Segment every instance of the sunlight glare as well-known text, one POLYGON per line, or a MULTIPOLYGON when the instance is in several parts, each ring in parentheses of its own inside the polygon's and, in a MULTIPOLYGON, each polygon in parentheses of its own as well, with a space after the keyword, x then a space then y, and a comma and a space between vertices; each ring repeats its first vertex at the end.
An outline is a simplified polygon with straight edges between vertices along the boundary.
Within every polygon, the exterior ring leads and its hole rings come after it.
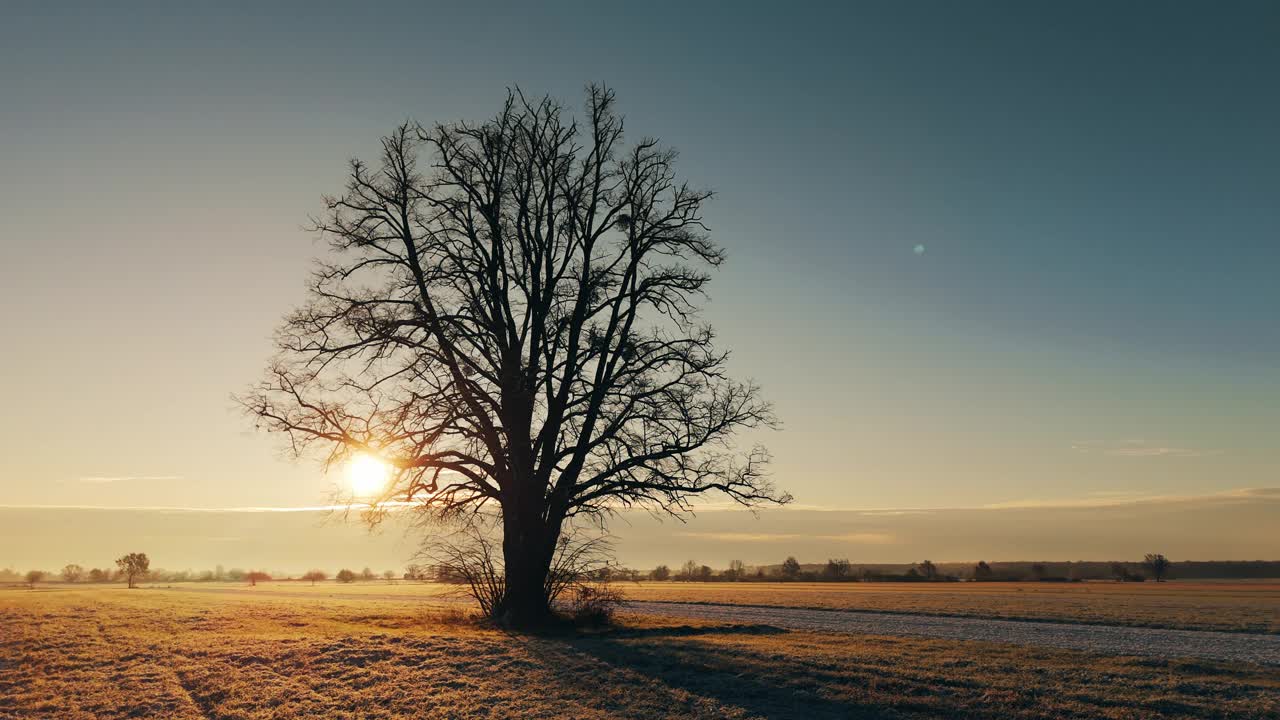
POLYGON ((358 497, 366 497, 376 495, 383 490, 390 476, 390 467, 382 460, 372 455, 361 453, 349 461, 347 468, 348 481, 354 494, 358 497))

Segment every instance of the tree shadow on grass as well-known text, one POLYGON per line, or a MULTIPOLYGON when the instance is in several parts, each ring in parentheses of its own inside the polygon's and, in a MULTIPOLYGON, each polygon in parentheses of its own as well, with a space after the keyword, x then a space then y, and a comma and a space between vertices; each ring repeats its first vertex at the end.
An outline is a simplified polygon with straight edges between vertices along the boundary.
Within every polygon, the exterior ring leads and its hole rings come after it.
POLYGON ((788 631, 766 625, 697 627, 683 626, 616 630, 598 635, 560 639, 568 650, 590 656, 600 663, 649 677, 665 686, 741 709, 753 717, 815 720, 900 717, 881 706, 823 696, 825 673, 818 668, 790 662, 769 663, 735 654, 730 648, 699 642, 696 636, 719 635, 778 635, 788 631))

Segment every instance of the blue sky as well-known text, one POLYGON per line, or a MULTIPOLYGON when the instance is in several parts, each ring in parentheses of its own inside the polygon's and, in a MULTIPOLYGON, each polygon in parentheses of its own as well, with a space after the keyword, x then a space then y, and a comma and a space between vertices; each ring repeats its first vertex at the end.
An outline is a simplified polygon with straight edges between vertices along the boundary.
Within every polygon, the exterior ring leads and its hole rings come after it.
POLYGON ((776 402, 786 429, 764 438, 775 452, 777 481, 807 507, 952 507, 1112 496, 1196 495, 1275 485, 1280 459, 1280 241, 1280 8, 1272 3, 848 3, 833 7, 713 3, 602 7, 587 3, 526 7, 254 5, 10 4, 0 28, 0 312, 7 408, 1 421, 0 504, 178 505, 182 506, 315 505, 329 483, 313 466, 289 464, 233 410, 228 395, 257 378, 277 319, 300 299, 308 260, 323 249, 300 229, 325 193, 339 189, 347 157, 372 154, 379 136, 407 117, 426 122, 487 117, 513 83, 578 104, 584 83, 601 80, 616 88, 633 138, 652 134, 679 148, 684 177, 720 193, 707 219, 731 260, 714 284, 709 313, 740 374, 758 379, 776 402))

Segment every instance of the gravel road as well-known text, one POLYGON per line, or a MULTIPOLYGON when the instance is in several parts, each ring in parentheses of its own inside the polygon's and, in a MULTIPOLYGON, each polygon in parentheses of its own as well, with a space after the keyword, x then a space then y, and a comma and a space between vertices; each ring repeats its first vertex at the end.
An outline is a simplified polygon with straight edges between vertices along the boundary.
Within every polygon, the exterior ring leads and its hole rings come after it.
POLYGON ((1111 654, 1148 656, 1164 658, 1198 658, 1280 665, 1280 635, 1272 635, 1076 624, 1035 621, 1016 621, 871 612, 644 601, 629 601, 627 609, 649 614, 745 624, 759 624, 797 630, 1003 642, 1025 645, 1057 647, 1111 654))

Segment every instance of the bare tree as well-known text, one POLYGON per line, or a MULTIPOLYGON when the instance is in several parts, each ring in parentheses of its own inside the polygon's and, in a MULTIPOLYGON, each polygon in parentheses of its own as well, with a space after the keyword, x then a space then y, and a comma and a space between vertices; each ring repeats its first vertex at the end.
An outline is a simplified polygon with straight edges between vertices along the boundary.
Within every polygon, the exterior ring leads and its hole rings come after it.
POLYGON ((65 582, 70 583, 76 583, 81 581, 85 574, 84 568, 76 564, 68 564, 61 570, 61 574, 65 582))
POLYGON ((259 582, 271 581, 272 577, 267 573, 262 571, 251 571, 246 574, 245 578, 251 586, 255 586, 259 582))
POLYGON ((393 584, 396 577, 396 571, 388 569, 383 572, 382 576, 389 584, 393 584))
POLYGON ((731 560, 728 569, 725 574, 728 579, 736 581, 745 578, 745 564, 740 560, 731 560))
POLYGON ((918 565, 918 573, 926 579, 930 581, 936 580, 938 577, 938 571, 936 565, 929 560, 926 559, 918 565))
POLYGON ((789 556, 783 563, 781 569, 781 573, 784 579, 790 580, 794 580, 798 578, 801 572, 801 566, 793 556, 789 556))
POLYGON ((239 398, 261 427, 286 434, 299 455, 313 449, 330 464, 373 453, 393 466, 395 474, 366 517, 374 522, 393 499, 438 516, 466 516, 481 507, 501 513, 504 592, 490 614, 509 625, 538 624, 549 615, 546 580, 565 522, 580 515, 600 521, 621 508, 636 506, 673 514, 686 512, 693 498, 716 491, 746 506, 788 502, 791 496, 776 491, 765 474, 768 454, 760 445, 740 454, 729 444, 737 431, 775 425, 774 414, 754 384, 733 381, 698 310, 711 274, 726 256, 709 238, 702 211, 711 194, 677 179, 675 152, 648 138, 626 148, 612 91, 592 86, 581 122, 572 119, 560 103, 512 92, 495 118, 481 124, 403 125, 383 140, 379 163, 352 162, 345 192, 329 199, 314 227, 331 245, 331 256, 315 275, 308 304, 286 318, 266 380, 239 398))
POLYGON ((128 588, 134 588, 136 580, 144 577, 148 574, 150 561, 146 553, 129 553, 119 558, 115 561, 120 573, 126 578, 128 588))
POLYGON ((986 561, 980 561, 974 566, 973 576, 974 580, 982 581, 991 580, 994 574, 992 569, 986 561))
POLYGON ((25 575, 25 581, 28 585, 30 589, 34 589, 37 583, 44 579, 46 574, 44 571, 36 570, 30 570, 25 575))
POLYGON ((337 581, 345 584, 354 582, 357 576, 354 572, 348 569, 340 569, 336 576, 337 581))
POLYGON ((327 579, 327 573, 321 570, 310 570, 302 576, 301 580, 310 581, 313 587, 318 581, 323 581, 327 579))
POLYGON ((825 578, 831 580, 840 580, 849 576, 851 571, 851 565, 847 559, 829 559, 822 573, 825 578))
POLYGON ((1155 553, 1153 554, 1146 554, 1144 558, 1144 564, 1150 571, 1156 582, 1162 582, 1164 577, 1167 573, 1171 562, 1162 554, 1155 553))
POLYGON ((650 574, 651 579, 658 581, 665 581, 669 580, 671 576, 671 572, 669 567, 665 565, 658 565, 650 574))

